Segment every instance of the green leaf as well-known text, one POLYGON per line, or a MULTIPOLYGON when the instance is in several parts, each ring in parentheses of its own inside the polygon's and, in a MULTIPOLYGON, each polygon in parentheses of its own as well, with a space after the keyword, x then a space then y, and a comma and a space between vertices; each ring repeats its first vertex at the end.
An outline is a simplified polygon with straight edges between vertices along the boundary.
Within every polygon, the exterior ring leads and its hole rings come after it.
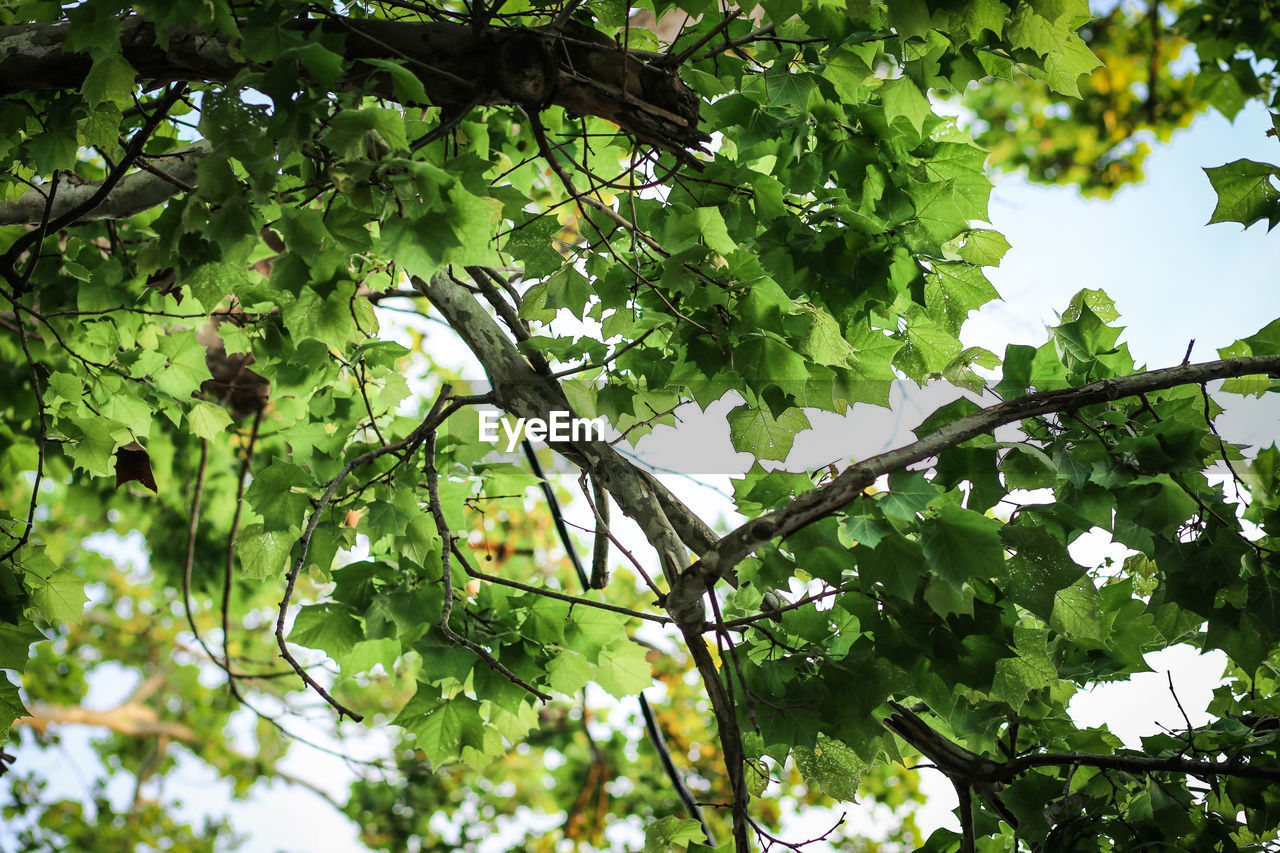
POLYGON ((843 520, 842 531, 848 538, 851 544, 862 544, 873 549, 892 529, 877 510, 871 507, 868 501, 862 500, 855 505, 854 510, 843 520))
MULTIPOLYGON (((28 714, 19 694, 19 688, 7 679, 4 673, 0 671, 0 738, 8 738, 12 722, 18 718, 28 714)), ((6 764, 4 769, 9 769, 6 764)))
POLYGON ((76 623, 80 621, 87 598, 84 581, 69 569, 58 567, 41 550, 26 549, 22 567, 24 571, 23 582, 41 617, 51 622, 76 623))
POLYGON ((847 102, 856 102, 859 90, 867 80, 873 76, 873 72, 862 58, 848 45, 843 45, 827 54, 825 66, 820 74, 833 84, 838 95, 847 102))
POLYGON ((785 460, 791 450, 796 434, 810 426, 807 416, 799 409, 789 409, 776 419, 765 406, 751 406, 743 405, 732 410, 728 416, 731 440, 735 449, 753 454, 759 460, 785 460))
POLYGON ((367 672, 380 665, 386 674, 395 673, 395 663, 401 652, 401 643, 394 638, 378 638, 358 641, 345 653, 335 657, 341 668, 344 676, 367 672))
POLYGON ((364 637, 364 632, 354 615, 345 605, 331 602, 322 604, 306 605, 300 608, 288 637, 290 642, 323 651, 335 658, 350 652, 364 637))
POLYGON ((412 104, 423 105, 431 103, 420 78, 406 68, 402 63, 387 59, 365 57, 361 61, 365 64, 384 70, 388 73, 392 81, 392 90, 396 99, 403 104, 412 104))
POLYGON ((916 542, 896 533, 884 537, 873 549, 862 544, 854 549, 859 575, 866 585, 880 585, 891 595, 904 600, 913 600, 925 568, 924 557, 920 547, 916 542))
POLYGON ((72 456, 77 467, 99 476, 110 476, 114 473, 113 466, 113 454, 120 443, 112 427, 111 422, 96 418, 86 418, 78 417, 73 420, 82 432, 75 444, 72 456))
POLYGON ((797 768, 807 781, 818 784, 825 795, 834 800, 842 802, 856 802, 860 779, 867 766, 853 749, 842 742, 824 735, 819 735, 817 742, 812 748, 797 744, 792 750, 797 768))
POLYGON ((1006 702, 1016 710, 1020 709, 1032 691, 1052 686, 1058 679, 1058 672, 1048 652, 1048 630, 1017 625, 1013 628, 1016 657, 1000 659, 996 664, 996 674, 991 693, 1006 702))
POLYGON ((969 0, 962 12, 958 28, 964 32, 968 40, 977 40, 983 30, 988 30, 998 38, 1002 36, 1005 23, 1010 9, 999 0, 969 0))
POLYGON ((127 60, 119 54, 113 54, 96 60, 80 87, 87 104, 95 107, 103 103, 112 103, 121 108, 126 108, 133 105, 132 95, 137 73, 127 60))
POLYGON ((986 229, 976 229, 962 235, 959 250, 960 256, 967 262, 983 266, 998 266, 1005 253, 1010 249, 1010 245, 1005 237, 998 232, 986 229))
POLYGON ((1084 574, 1086 569, 1073 561, 1065 546, 1041 527, 1010 524, 1000 530, 1001 539, 1015 552, 1006 562, 1006 572, 1000 587, 1010 599, 1047 622, 1053 612, 1056 593, 1072 584, 1084 574))
POLYGON ((629 640, 620 638, 611 642, 601 650, 596 666, 596 683, 609 694, 619 699, 638 694, 653 683, 653 675, 644 648, 629 640))
POLYGON ((953 334, 958 335, 961 328, 970 313, 998 296, 997 292, 978 267, 965 264, 936 263, 932 272, 926 277, 925 300, 930 316, 941 326, 953 334))
POLYGON ((22 619, 19 624, 0 623, 0 669, 11 669, 21 673, 26 669, 30 656, 30 645, 46 638, 32 623, 22 619))
POLYGON ((1268 221, 1268 231, 1280 221, 1280 193, 1272 182, 1280 173, 1280 169, 1272 165, 1244 159, 1240 159, 1222 166, 1204 169, 1218 197, 1218 202, 1209 220, 1209 224, 1231 221, 1238 222, 1247 227, 1263 219, 1268 221))
POLYGON ((570 605, 560 600, 536 595, 528 608, 528 615, 523 626, 528 636, 538 643, 564 645, 566 636, 565 632, 570 614, 570 605))
POLYGON ((448 251, 462 245, 444 216, 433 213, 413 219, 397 217, 383 224, 380 233, 381 243, 380 252, 395 260, 410 274, 428 279, 443 267, 448 251))
POLYGON ((323 136, 324 141, 339 152, 343 157, 379 159, 387 152, 408 150, 408 145, 403 114, 396 110, 379 108, 344 109, 330 120, 330 126, 323 136))
POLYGON ((701 234, 706 245, 714 251, 722 255, 727 255, 733 252, 737 247, 736 243, 729 237, 724 220, 719 209, 712 207, 701 207, 693 210, 693 220, 697 231, 701 234))
POLYGON ((192 395, 210 375, 206 364, 204 348, 198 343, 193 332, 187 331, 167 335, 158 341, 159 351, 166 357, 164 364, 155 373, 153 377, 155 384, 159 390, 179 400, 184 400, 192 395))
POLYGON ((908 472, 898 471, 889 475, 889 491, 877 497, 877 503, 881 512, 888 517, 904 521, 914 521, 917 514, 924 511, 930 501, 939 495, 940 491, 917 472, 908 472))
POLYGON ((591 681, 595 671, 592 665, 582 653, 569 649, 561 649, 548 666, 548 683, 553 690, 571 696, 575 694, 591 681))
POLYGON ((1101 600, 1097 590, 1090 579, 1086 577, 1057 593, 1050 621, 1051 626, 1065 635, 1072 638, 1100 643, 1105 640, 1107 632, 1101 621, 1101 600))
POLYGON ((564 259, 555 249, 553 241, 562 229, 555 216, 544 214, 516 225, 506 243, 503 251, 524 262, 526 277, 532 279, 544 277, 560 269, 564 259))
POLYGON ((202 306, 212 309, 220 303, 224 297, 240 293, 249 286, 251 280, 243 264, 227 263, 208 263, 195 267, 183 280, 183 286, 191 292, 202 306))
POLYGON ((931 107, 928 100, 916 85, 907 76, 885 81, 879 88, 887 120, 891 123, 900 118, 905 118, 918 134, 922 131, 925 118, 931 113, 931 107))
POLYGON ((707 840, 701 826, 697 820, 667 816, 645 823, 645 853, 669 853, 674 850, 685 848, 691 843, 702 843, 707 840))
POLYGON ((357 323, 353 308, 356 286, 354 282, 345 282, 326 296, 321 296, 314 288, 304 287, 297 300, 284 311, 285 325, 297 339, 313 338, 330 347, 344 351, 348 344, 364 337, 357 323))
POLYGON ((926 557, 933 571, 957 588, 972 576, 988 578, 1001 572, 1004 561, 1004 551, 1000 536, 1000 523, 976 512, 953 506, 943 506, 935 517, 924 519, 920 525, 920 540, 926 557))
POLYGON ((825 365, 844 366, 856 362, 854 349, 844 337, 838 323, 830 313, 822 309, 802 304, 801 309, 811 322, 808 330, 799 343, 798 349, 816 363, 825 365))
POLYGON ((457 696, 450 699, 430 695, 431 688, 420 683, 417 694, 392 722, 416 737, 418 747, 423 750, 432 763, 438 765, 461 757, 464 746, 484 750, 484 726, 478 702, 466 696, 457 696))
POLYGON ((231 417, 223 407, 202 401, 194 401, 187 412, 187 420, 190 431, 197 436, 205 440, 214 441, 232 422, 231 417))
POLYGON ((262 524, 253 524, 245 527, 237 537, 236 552, 239 558, 241 575, 248 580, 261 580, 282 578, 290 565, 290 553, 298 537, 292 531, 280 530, 267 531, 262 524))

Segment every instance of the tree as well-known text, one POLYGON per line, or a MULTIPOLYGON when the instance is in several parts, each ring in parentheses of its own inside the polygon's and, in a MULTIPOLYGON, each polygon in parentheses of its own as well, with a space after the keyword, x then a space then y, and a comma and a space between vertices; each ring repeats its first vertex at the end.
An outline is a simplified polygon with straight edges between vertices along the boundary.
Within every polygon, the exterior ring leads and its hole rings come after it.
MULTIPOLYGON (((1277 3, 1122 4, 1095 22, 1083 1, 861 0, 844 5, 772 0, 746 10, 707 3, 353 2, 328 7, 285 0, 62 5, 34 0, 0 11, 0 115, 11 166, 0 208, 3 398, 0 666, 22 673, 25 693, 0 680, 0 724, 42 732, 76 721, 111 731, 103 747, 136 781, 133 809, 119 815, 100 797, 97 833, 72 836, 63 821, 83 807, 42 797, 38 780, 17 766, 9 815, 24 819, 23 850, 89 848, 141 837, 176 850, 227 845, 225 826, 187 827, 145 796, 181 744, 241 787, 274 772, 300 701, 391 732, 394 747, 344 805, 377 850, 455 849, 436 813, 488 835, 520 806, 502 783, 513 780, 531 807, 566 817, 555 833, 513 836, 512 849, 625 847, 611 820, 643 817, 647 849, 748 849, 779 844, 780 802, 872 799, 897 809, 896 841, 929 850, 1273 849, 1280 817, 1277 717, 1280 450, 1247 457, 1214 427, 1221 394, 1265 394, 1280 371, 1280 320, 1205 361, 1144 370, 1133 363, 1105 295, 1082 290, 1044 343, 995 353, 959 342, 965 317, 997 295, 984 274, 1009 246, 987 221, 987 152, 935 103, 957 97, 978 109, 996 166, 1105 193, 1140 176, 1143 132, 1164 138, 1208 106, 1233 116, 1248 99, 1273 97, 1277 3), (896 379, 952 382, 973 392, 920 423, 914 443, 834 469, 799 475, 757 466, 734 487, 742 524, 720 532, 605 439, 551 436, 548 452, 577 471, 595 519, 592 569, 581 564, 538 454, 500 460, 478 427, 487 406, 510 418, 601 417, 630 439, 672 419, 675 405, 742 395, 729 417, 733 446, 765 462, 784 459, 811 411, 885 403, 896 379), (1143 653, 1181 643, 1223 650, 1231 662, 1208 724, 1146 739, 1140 752, 1070 720, 1065 704, 1078 688, 1143 670, 1143 653), (379 305, 443 320, 488 378, 473 390, 420 337, 408 348, 379 335, 379 305), (943 772, 958 791, 961 831, 914 837, 915 761, 943 772), (89 673, 109 660, 139 673, 137 690, 110 712, 82 708, 89 673), (659 682, 665 698, 641 704, 648 740, 598 723, 604 695, 628 698, 659 682), (91 535, 140 533, 150 569, 124 573, 94 551, 91 535), (1066 546, 1096 528, 1131 550, 1122 566, 1080 566, 1066 546), (235 749, 222 732, 243 707, 258 715, 256 753, 235 749), (646 551, 614 542, 619 514, 639 526, 646 551), (1188 45, 1199 67, 1172 67, 1188 45)), ((1206 169, 1220 199, 1210 222, 1280 222, 1275 165, 1240 161, 1206 169)))

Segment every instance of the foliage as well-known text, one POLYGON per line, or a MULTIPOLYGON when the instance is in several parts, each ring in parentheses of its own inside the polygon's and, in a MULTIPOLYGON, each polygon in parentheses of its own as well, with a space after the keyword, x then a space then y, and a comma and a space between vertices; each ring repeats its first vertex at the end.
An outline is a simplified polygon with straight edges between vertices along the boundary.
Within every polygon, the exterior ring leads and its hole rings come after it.
MULTIPOLYGON (((0 137, 10 164, 0 199, 0 370, 10 391, 0 403, 0 666, 23 676, 0 695, 0 728, 37 732, 74 720, 106 727, 106 766, 137 783, 128 814, 96 797, 93 836, 66 834, 82 804, 48 799, 21 767, 11 783, 24 849, 115 849, 132 832, 159 848, 201 850, 234 844, 223 824, 187 828, 143 794, 184 749, 247 792, 253 780, 281 772, 292 716, 317 707, 388 732, 393 742, 342 806, 373 850, 445 850, 495 835, 514 849, 746 849, 776 844, 788 808, 861 799, 892 815, 887 844, 941 850, 1263 849, 1277 834, 1280 603, 1275 545, 1280 451, 1246 457, 1217 432, 1209 382, 1228 380, 1222 392, 1267 393, 1280 373, 1279 320, 1204 363, 1148 372, 1133 363, 1106 295, 1082 290, 1043 343, 993 352, 960 342, 967 315, 997 296, 985 274, 1009 247, 988 225, 988 152, 933 104, 958 97, 977 109, 998 165, 1104 192, 1139 176, 1141 131, 1162 139, 1208 105, 1233 116, 1247 99, 1272 97, 1276 3, 1188 2, 1092 17, 1081 0, 772 1, 723 14, 715 3, 351 2, 331 8, 285 0, 57 4, 28 0, 0 10, 0 137), (1004 401, 983 410, 968 397, 932 413, 908 447, 812 474, 756 466, 733 487, 741 525, 718 532, 605 441, 551 440, 595 504, 597 559, 627 559, 600 590, 581 566, 537 459, 499 455, 475 427, 484 405, 524 419, 571 408, 634 439, 674 418, 676 404, 741 396, 729 417, 732 446, 764 462, 784 460, 811 413, 887 404, 892 381, 947 381, 1004 401), (1181 643, 1225 652, 1232 664, 1208 725, 1146 739, 1140 753, 1066 715, 1077 690, 1146 670, 1143 654, 1181 643), (917 752, 958 786, 962 830, 917 837, 917 752), (383 306, 444 321, 489 382, 470 390, 431 336, 394 342, 383 306), (82 713, 89 685, 112 665, 136 674, 137 688, 114 712, 82 713), (1067 546, 1098 529, 1131 552, 1122 567, 1079 565, 1067 546), (608 506, 635 522, 651 549, 609 558, 608 506), (96 552, 114 535, 145 542, 145 568, 124 572, 96 552), (673 45, 631 22, 634 9, 688 18, 673 45), (524 809, 559 819, 556 831, 525 834, 513 826, 524 809), (238 751, 224 732, 254 714, 255 752, 238 751), (1200 65, 1181 77, 1171 63, 1189 45, 1200 65), (626 710, 643 690, 651 731, 626 710)), ((1242 161, 1206 170, 1220 198, 1210 222, 1280 222, 1274 166, 1242 161)), ((845 850, 876 847, 837 827, 824 840, 845 850)))

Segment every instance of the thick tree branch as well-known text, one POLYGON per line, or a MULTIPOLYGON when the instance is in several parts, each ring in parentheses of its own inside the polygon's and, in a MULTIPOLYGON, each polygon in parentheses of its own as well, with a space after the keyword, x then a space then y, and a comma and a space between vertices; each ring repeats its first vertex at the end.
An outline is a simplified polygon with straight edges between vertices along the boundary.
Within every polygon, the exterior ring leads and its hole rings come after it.
POLYGON ((696 668, 705 686, 716 721, 732 796, 731 807, 731 822, 736 853, 750 853, 748 832, 750 795, 746 785, 745 764, 745 751, 735 709, 699 627, 681 624, 680 629, 696 668))
MULTIPOLYGON (((414 285, 432 302, 477 357, 488 375, 497 406, 518 417, 546 419, 551 411, 573 411, 557 383, 535 371, 508 336, 468 290, 444 276, 435 276, 429 281, 413 278, 414 285)), ((623 512, 636 521, 651 544, 657 549, 669 583, 688 565, 684 542, 703 544, 715 541, 707 526, 664 487, 620 455, 613 447, 602 441, 550 442, 551 447, 574 463, 597 476, 623 512)), ((669 595, 665 606, 677 623, 703 625, 702 591, 696 591, 687 599, 669 595)))
POLYGON ((1160 757, 1125 754, 1096 754, 1071 752, 1031 754, 1005 761, 992 760, 962 747, 937 732, 912 710, 896 702, 889 702, 894 713, 882 721, 885 726, 914 747, 940 771, 955 783, 970 787, 989 799, 1030 768, 1052 766, 1088 766, 1140 774, 1170 772, 1206 778, 1229 777, 1249 778, 1280 782, 1280 767, 1232 761, 1212 762, 1178 756, 1160 757))
MULTIPOLYGON (((519 417, 547 417, 552 410, 572 411, 556 381, 537 373, 469 291, 443 275, 428 281, 416 278, 412 282, 444 316, 485 367, 498 406, 519 417)), ((687 563, 687 552, 665 509, 670 505, 675 516, 692 513, 670 494, 660 497, 665 490, 603 441, 581 442, 550 442, 552 448, 594 475, 627 515, 635 520, 658 555, 668 583, 674 583, 687 563)), ((734 708, 703 639, 703 590, 688 587, 688 599, 668 593, 663 605, 678 624, 706 688, 716 718, 733 795, 733 823, 736 850, 748 852, 748 797, 744 767, 745 754, 734 708)))
POLYGON ((44 732, 50 725, 65 724, 75 724, 102 727, 121 735, 131 737, 153 737, 162 736, 186 743, 193 743, 198 739, 195 731, 180 723, 161 720, 157 710, 139 702, 129 702, 108 710, 98 710, 75 706, 63 706, 34 703, 29 707, 30 714, 16 719, 12 725, 28 727, 38 732, 44 732))
MULTIPOLYGON (((22 234, 8 247, 0 258, 0 273, 9 283, 15 294, 23 293, 36 264, 41 258, 39 247, 47 235, 56 232, 89 213, 104 202, 142 153, 142 149, 173 106, 186 90, 186 83, 180 83, 170 87, 160 99, 137 132, 133 135, 121 159, 89 196, 59 216, 44 216, 35 230, 22 234), (22 254, 34 248, 24 274, 18 276, 15 266, 22 254)), ((58 201, 53 195, 46 199, 46 212, 58 201)))
MULTIPOLYGON (((472 27, 454 23, 370 20, 329 15, 322 20, 296 20, 287 26, 302 33, 317 30, 345 41, 344 55, 354 65, 332 88, 362 89, 395 101, 395 92, 389 73, 364 60, 399 61, 421 80, 432 106, 454 106, 514 104, 535 111, 554 104, 580 116, 596 116, 614 122, 639 141, 671 152, 687 163, 696 164, 691 153, 711 138, 698 129, 699 100, 674 72, 643 61, 606 36, 572 21, 560 27, 472 27)), ((174 28, 166 33, 167 43, 162 45, 152 24, 134 15, 121 22, 121 51, 142 80, 226 83, 243 69, 259 67, 244 59, 226 34, 174 28)), ((0 95, 78 88, 93 65, 89 54, 63 52, 70 24, 0 26, 0 95)))
POLYGON ((1112 755, 1067 752, 1027 755, 1005 763, 1004 768, 1011 777, 1033 767, 1052 766, 1087 766, 1139 774, 1158 772, 1174 772, 1203 778, 1232 777, 1259 779, 1280 784, 1280 768, 1233 762, 1215 762, 1194 760, 1181 757, 1157 757, 1116 754, 1112 755))
MULTIPOLYGON (((159 205, 183 191, 179 186, 162 176, 147 171, 137 171, 125 176, 111 189, 103 202, 87 212, 76 217, 75 223, 103 220, 125 219, 159 205)), ((207 141, 203 140, 170 153, 153 165, 173 179, 189 185, 195 183, 197 167, 201 158, 208 154, 211 146, 207 141)), ((37 225, 45 218, 46 192, 32 188, 14 201, 0 204, 0 225, 37 225)), ((49 216, 50 220, 56 220, 79 208, 95 196, 105 182, 97 181, 77 185, 59 184, 49 216)))
POLYGON ((687 599, 711 587, 758 547, 776 538, 785 536, 844 507, 864 492, 881 475, 903 469, 1005 424, 1040 415, 1072 411, 1082 407, 1180 386, 1254 374, 1280 375, 1280 356, 1250 356, 1174 367, 1103 380, 1083 386, 1034 393, 993 406, 951 422, 915 442, 869 458, 849 467, 830 483, 804 493, 782 507, 747 522, 725 536, 684 572, 672 590, 672 595, 687 599))

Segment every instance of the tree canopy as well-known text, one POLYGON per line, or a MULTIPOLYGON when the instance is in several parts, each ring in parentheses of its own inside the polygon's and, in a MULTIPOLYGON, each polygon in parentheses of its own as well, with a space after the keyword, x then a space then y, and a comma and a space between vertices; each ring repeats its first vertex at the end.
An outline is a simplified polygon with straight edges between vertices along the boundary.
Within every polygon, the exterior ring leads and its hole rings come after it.
MULTIPOLYGON (((51 746, 64 725, 99 726, 105 766, 133 781, 133 803, 48 797, 37 769, 2 753, 18 850, 230 849, 237 841, 226 823, 187 824, 152 793, 185 751, 246 794, 258 778, 282 778, 300 714, 323 710, 339 733, 378 729, 386 743, 339 806, 375 851, 453 850, 489 838, 516 850, 790 849, 786 814, 806 805, 856 804, 886 819, 881 842, 838 824, 819 840, 837 849, 957 851, 1266 850, 1280 837, 1280 530, 1280 450, 1239 447, 1214 421, 1234 399, 1273 392, 1280 369, 1280 319, 1201 362, 1136 365, 1106 294, 1082 289, 1046 337, 995 352, 960 340, 966 317, 998 295, 985 274, 1010 248, 987 212, 995 170, 1105 196, 1141 178, 1145 153, 1210 108, 1232 118, 1251 100, 1273 107, 1280 56, 1280 4, 1267 0, 1088 5, 1084 0, 773 0, 743 7, 699 0, 371 0, 367 2, 18 0, 0 11, 0 280, 0 666, 22 682, 0 678, 0 732, 51 746), (1222 651, 1229 663, 1204 724, 1145 738, 1139 751, 1071 719, 1066 705, 1079 690, 1147 670, 1144 654, 1180 644, 1222 651), (729 440, 757 463, 734 483, 735 523, 701 517, 679 487, 634 463, 618 446, 734 393, 729 440), (912 443, 807 473, 780 468, 813 413, 889 404, 891 383, 951 383, 967 393, 916 424, 912 443), (506 420, 604 419, 609 435, 554 434, 506 453, 480 427, 490 411, 506 420), (919 764, 955 785, 960 829, 919 833, 919 764), (1067 548, 1092 531, 1127 549, 1123 562, 1082 565, 1067 548), (134 680, 125 701, 106 711, 83 703, 92 681, 124 672, 134 680), (146 558, 133 567, 104 556, 102 542, 125 540, 146 558), (571 531, 561 507, 571 500, 590 506, 591 530, 571 531)), ((1219 201, 1208 223, 1280 223, 1280 166, 1241 160, 1204 164, 1219 201)))

